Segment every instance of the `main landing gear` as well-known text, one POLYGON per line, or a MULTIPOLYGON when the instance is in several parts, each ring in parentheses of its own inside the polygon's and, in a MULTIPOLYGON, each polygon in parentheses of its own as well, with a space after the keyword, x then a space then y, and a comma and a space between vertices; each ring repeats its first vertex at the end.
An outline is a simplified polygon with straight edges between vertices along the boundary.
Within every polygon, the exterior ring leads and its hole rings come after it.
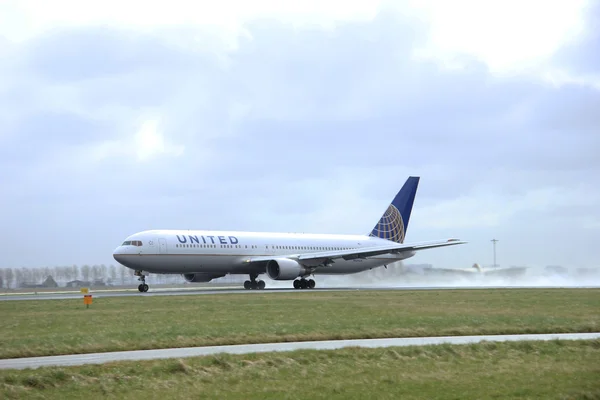
POLYGON ((142 271, 135 271, 135 275, 140 277, 138 280, 142 282, 138 287, 138 290, 141 292, 147 292, 149 288, 149 287, 145 282, 145 275, 142 274, 142 271))
POLYGON ((302 278, 298 280, 295 280, 293 284, 295 289, 311 289, 315 288, 316 284, 314 280, 312 279, 306 280, 308 279, 302 278))
POLYGON ((244 287, 246 290, 255 289, 261 290, 265 289, 265 282, 261 280, 255 281, 258 276, 257 274, 251 274, 250 276, 250 280, 246 280, 244 283, 244 287))

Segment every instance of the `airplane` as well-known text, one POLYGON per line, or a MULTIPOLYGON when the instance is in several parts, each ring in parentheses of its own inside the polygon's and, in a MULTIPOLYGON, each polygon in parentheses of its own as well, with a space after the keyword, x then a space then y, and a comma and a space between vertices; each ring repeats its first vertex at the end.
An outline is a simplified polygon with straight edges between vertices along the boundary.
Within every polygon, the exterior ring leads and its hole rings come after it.
POLYGON ((265 289, 265 282, 256 278, 265 273, 271 280, 291 280, 295 289, 313 289, 316 285, 315 280, 306 278, 318 275, 353 274, 403 260, 414 256, 418 251, 467 243, 458 239, 450 239, 404 244, 410 217, 420 177, 410 176, 368 235, 355 235, 225 231, 199 230, 148 230, 136 233, 126 238, 113 252, 114 260, 133 271, 141 282, 138 288, 139 292, 147 292, 149 288, 144 278, 150 274, 181 274, 187 282, 206 282, 231 274, 249 275, 249 279, 244 282, 244 289, 265 289))
POLYGON ((412 273, 417 273, 421 275, 430 275, 428 276, 436 275, 461 276, 465 277, 470 276, 481 276, 512 277, 523 275, 526 271, 528 267, 518 267, 514 266, 510 267, 501 267, 485 268, 478 263, 474 263, 471 268, 436 268, 432 267, 424 268, 412 268, 407 272, 412 273))

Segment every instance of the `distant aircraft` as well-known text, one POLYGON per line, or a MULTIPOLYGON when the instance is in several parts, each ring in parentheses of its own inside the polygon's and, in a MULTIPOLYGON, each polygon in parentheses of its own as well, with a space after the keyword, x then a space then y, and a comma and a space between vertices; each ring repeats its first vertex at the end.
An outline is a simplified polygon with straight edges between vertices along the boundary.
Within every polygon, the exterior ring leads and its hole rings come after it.
POLYGON ((432 267, 423 269, 419 272, 422 274, 435 275, 451 275, 474 276, 503 276, 508 277, 521 275, 526 272, 526 267, 501 267, 487 268, 485 269, 476 262, 471 268, 434 268, 432 267))
POLYGON ((265 289, 265 281, 255 279, 265 273, 273 280, 292 280, 295 289, 315 288, 315 280, 306 278, 313 275, 351 274, 382 266, 414 256, 417 251, 466 243, 457 239, 450 239, 427 242, 403 244, 420 177, 409 177, 383 215, 368 235, 303 234, 287 233, 187 230, 148 230, 131 235, 114 251, 113 256, 117 262, 135 271, 141 283, 138 288, 141 293, 149 291, 144 277, 150 273, 163 274, 181 274, 189 282, 206 282, 231 274, 248 274, 250 279, 244 282, 244 289, 265 289))

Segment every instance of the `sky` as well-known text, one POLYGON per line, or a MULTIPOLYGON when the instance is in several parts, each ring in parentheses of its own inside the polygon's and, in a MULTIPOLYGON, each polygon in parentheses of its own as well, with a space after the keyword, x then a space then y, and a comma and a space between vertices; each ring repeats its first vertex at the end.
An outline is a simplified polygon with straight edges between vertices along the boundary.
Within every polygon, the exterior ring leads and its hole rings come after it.
POLYGON ((422 177, 405 242, 460 238, 469 244, 421 252, 408 262, 455 268, 493 264, 492 239, 496 237, 498 265, 598 267, 600 229, 600 3, 589 1, 403 1, 180 1, 150 3, 138 1, 0 0, 0 229, 1 267, 115 263, 111 253, 129 234, 148 229, 201 229, 368 234, 408 176, 422 177))

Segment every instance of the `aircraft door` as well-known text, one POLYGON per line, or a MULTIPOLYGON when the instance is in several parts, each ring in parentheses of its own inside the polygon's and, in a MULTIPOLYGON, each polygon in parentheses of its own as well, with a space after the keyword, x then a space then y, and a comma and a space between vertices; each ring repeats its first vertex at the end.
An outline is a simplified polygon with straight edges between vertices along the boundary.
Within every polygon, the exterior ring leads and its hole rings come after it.
POLYGON ((165 238, 159 238, 159 254, 166 254, 167 252, 167 243, 165 238))

